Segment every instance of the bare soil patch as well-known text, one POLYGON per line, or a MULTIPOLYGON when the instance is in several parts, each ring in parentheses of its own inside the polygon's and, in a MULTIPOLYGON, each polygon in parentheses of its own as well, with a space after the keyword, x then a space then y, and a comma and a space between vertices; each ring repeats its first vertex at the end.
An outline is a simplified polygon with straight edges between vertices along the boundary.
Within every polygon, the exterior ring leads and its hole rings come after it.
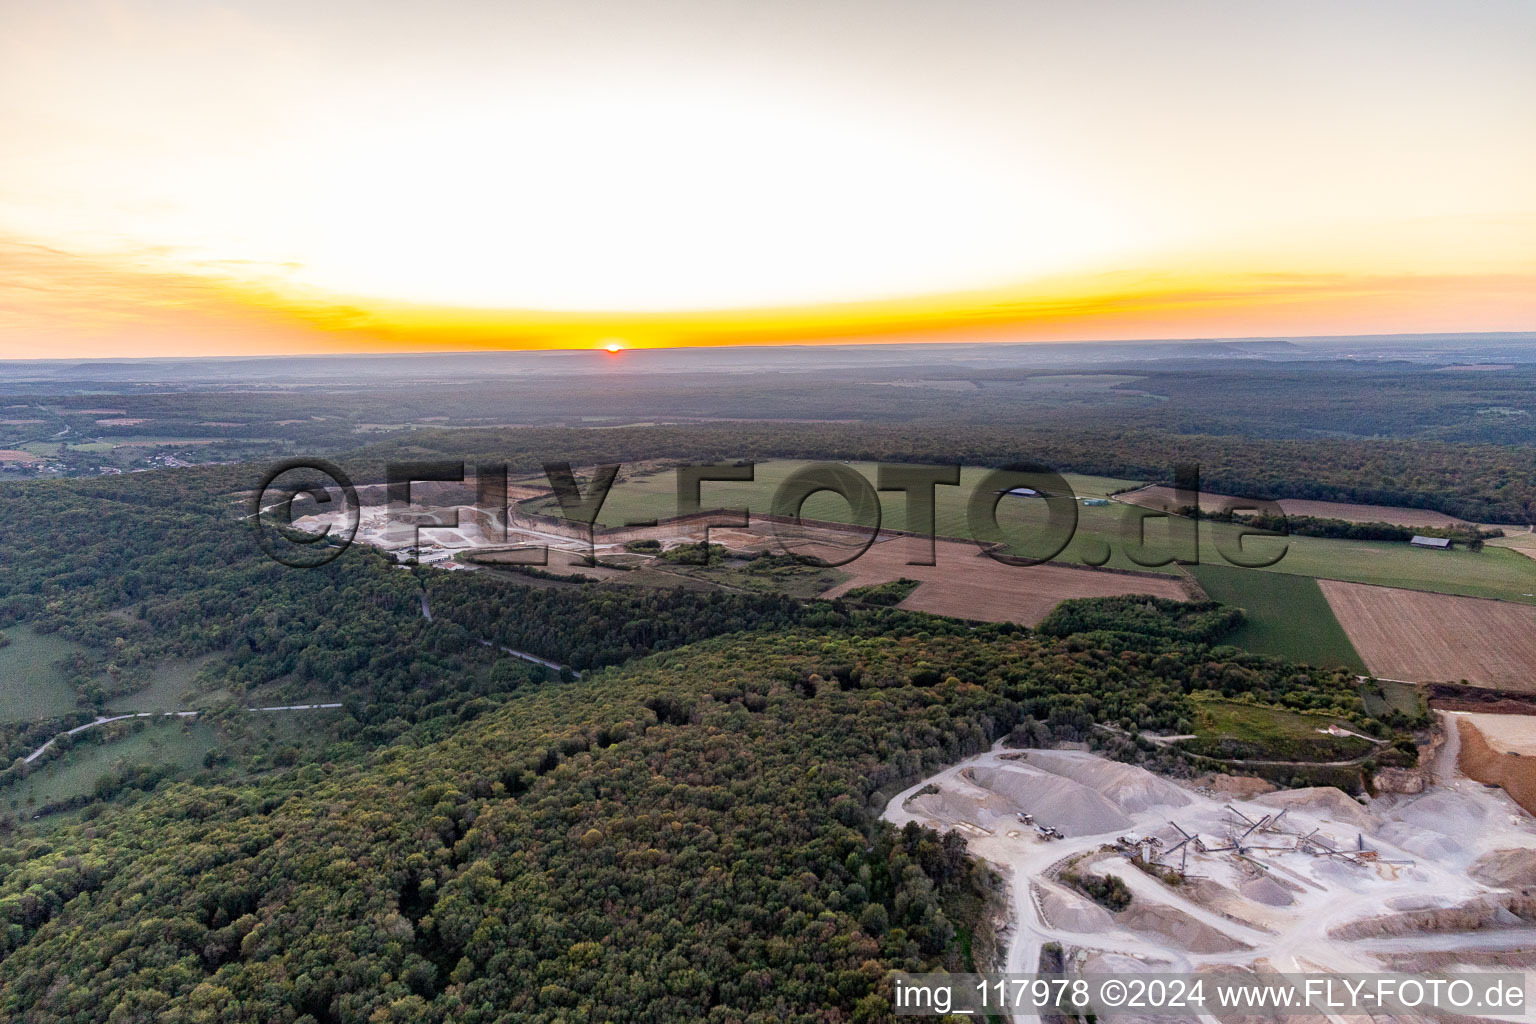
POLYGON ((1466 680, 1469 684, 1536 693, 1536 607, 1485 599, 1437 594, 1322 579, 1318 582, 1333 611, 1371 672, 1378 677, 1416 682, 1466 680))
MULTIPOLYGON (((1178 577, 1163 575, 1138 575, 1052 563, 1033 566, 1008 566, 981 553, 975 544, 952 541, 936 541, 935 566, 907 565, 915 550, 912 538, 882 538, 860 557, 840 569, 853 577, 824 593, 824 597, 838 597, 852 588, 904 578, 921 580, 921 585, 898 606, 905 609, 978 620, 1035 624, 1061 601, 1070 598, 1141 594, 1185 601, 1191 596, 1178 577)), ((834 562, 847 556, 846 548, 812 546, 805 550, 834 562)))

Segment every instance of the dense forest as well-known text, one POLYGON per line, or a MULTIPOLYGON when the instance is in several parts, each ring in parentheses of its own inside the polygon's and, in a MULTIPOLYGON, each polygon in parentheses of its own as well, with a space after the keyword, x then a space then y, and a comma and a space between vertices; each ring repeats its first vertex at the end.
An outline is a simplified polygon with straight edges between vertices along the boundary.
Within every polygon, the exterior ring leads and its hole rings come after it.
MULTIPOLYGON (((898 968, 966 968, 989 960, 997 882, 957 838, 879 824, 879 810, 900 787, 1009 735, 1030 741, 1089 740, 1116 756, 1173 763, 1179 754, 1137 742, 1140 731, 1188 732, 1200 700, 1326 713, 1399 738, 1409 723, 1370 719, 1349 673, 1299 667, 1220 645, 1241 617, 1227 609, 1145 599, 1068 602, 1037 631, 776 595, 608 587, 403 567, 360 547, 317 569, 293 570, 266 559, 241 516, 253 466, 216 466, 113 477, 0 487, 0 626, 58 635, 79 646, 65 667, 80 710, 48 721, 0 726, 5 762, 151 680, 165 659, 206 656, 207 721, 229 739, 249 728, 243 708, 250 700, 335 700, 320 744, 253 768, 214 753, 196 770, 129 766, 45 820, 0 813, 0 1015, 32 1021, 262 1021, 322 1024, 387 1021, 873 1021, 889 1019, 888 971, 898 968), (501 644, 584 670, 579 680, 500 653, 501 644)), ((475 431, 477 449, 529 468, 553 452, 586 463, 665 445, 698 458, 733 457, 769 440, 750 425, 726 430, 533 431, 521 438, 475 431)), ((467 437, 444 432, 361 452, 359 464, 430 453, 467 437)), ((31 769, 11 763, 0 787, 31 769)))
MULTIPOLYGON (((439 361, 400 362, 395 371, 359 378, 342 365, 300 374, 258 388, 238 372, 225 384, 210 380, 167 387, 91 378, 87 371, 71 382, 85 394, 33 385, 0 390, 27 397, 36 438, 48 438, 64 423, 81 435, 130 438, 144 435, 146 419, 157 434, 243 442, 254 437, 331 448, 351 444, 359 434, 385 434, 410 425, 448 424, 458 426, 615 424, 667 420, 855 421, 872 424, 953 424, 1070 430, 1113 422, 1117 428, 1240 437, 1336 440, 1383 438, 1528 445, 1536 442, 1531 396, 1536 390, 1536 365, 1519 361, 1492 372, 1456 373, 1405 361, 1227 359, 1203 357, 1198 346, 1139 358, 1127 350, 1109 359, 1085 344, 1052 366, 1031 365, 1039 346, 1015 347, 1010 360, 997 345, 980 359, 900 351, 862 366, 839 364, 839 353, 800 357, 769 369, 773 353, 724 373, 697 365, 655 367, 656 353, 630 353, 617 362, 568 356, 567 373, 550 366, 519 372, 467 363, 455 373, 444 373, 439 361), (94 412, 106 405, 123 410, 119 417, 94 412)), ((25 439, 25 425, 9 430, 6 441, 25 439)))
POLYGON ((893 834, 875 822, 885 795, 931 769, 977 752, 1028 719, 1071 736, 1104 719, 1143 728, 1178 726, 1193 692, 1358 712, 1358 697, 1343 675, 1307 674, 1261 659, 1194 648, 1138 652, 1099 647, 1094 636, 1047 640, 1005 627, 980 628, 887 610, 840 627, 800 627, 707 640, 571 682, 543 682, 432 742, 412 733, 359 758, 312 764, 249 785, 164 784, 153 797, 39 837, 15 836, 0 868, 5 943, 0 1010, 28 1019, 261 1020, 883 1020, 883 973, 894 966, 959 965, 958 930, 974 935, 991 882, 955 839, 893 834))
MULTIPOLYGON (((191 447, 166 447, 192 462, 229 461, 302 454, 346 455, 364 477, 383 472, 381 460, 395 457, 508 458, 522 471, 536 472, 541 461, 565 459, 577 465, 646 459, 857 458, 995 465, 1030 458, 1061 469, 1168 482, 1175 462, 1199 463, 1207 489, 1249 497, 1325 499, 1431 508, 1479 522, 1530 523, 1536 476, 1536 365, 1513 362, 1494 372, 1463 373, 1398 361, 1206 359, 1187 346, 1161 358, 1080 354, 1048 367, 1030 366, 1031 352, 1019 351, 1016 366, 971 355, 967 361, 901 358, 901 372, 882 362, 815 371, 790 363, 772 371, 750 365, 737 372, 646 372, 641 364, 584 365, 569 375, 481 370, 480 375, 399 383, 399 376, 286 381, 283 386, 188 384, 170 388, 81 379, 83 393, 26 391, 29 413, 0 433, 0 446, 46 445, 59 436, 104 448, 186 438, 191 447)), ((54 444, 62 465, 83 472, 106 457, 54 444)))
POLYGON ((1069 432, 1027 427, 905 425, 732 423, 682 427, 628 427, 605 430, 421 431, 345 455, 343 465, 359 479, 382 480, 385 464, 432 457, 473 463, 507 461, 513 472, 540 473, 543 460, 568 460, 575 466, 660 459, 719 462, 747 459, 794 458, 989 465, 1037 461, 1057 470, 1172 484, 1177 463, 1197 464, 1203 490, 1267 499, 1298 498, 1429 508, 1478 522, 1527 524, 1536 503, 1536 448, 1379 440, 1317 441, 1248 439, 1091 425, 1069 432))

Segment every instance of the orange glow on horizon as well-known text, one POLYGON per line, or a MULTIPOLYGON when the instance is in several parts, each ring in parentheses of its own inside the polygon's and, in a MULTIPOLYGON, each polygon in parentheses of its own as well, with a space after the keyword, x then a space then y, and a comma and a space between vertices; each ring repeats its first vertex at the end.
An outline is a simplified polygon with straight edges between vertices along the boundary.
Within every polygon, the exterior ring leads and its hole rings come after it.
POLYGON ((154 269, 152 264, 115 263, 0 239, 0 258, 15 272, 0 285, 0 358, 113 357, 593 348, 613 354, 632 349, 691 346, 997 341, 1076 341, 1536 330, 1536 266, 1520 265, 1509 271, 1371 273, 1339 269, 1293 272, 1225 270, 1217 259, 1168 270, 1061 276, 1002 288, 843 304, 689 311, 600 313, 436 307, 337 295, 217 273, 154 269))
POLYGON ((63 0, 11 7, 0 43, 0 120, 8 143, 0 180, 0 359, 464 350, 967 341, 1064 341, 1536 330, 1536 64, 1529 60, 1536 5, 1360 1, 1350 4, 1109 3, 1106 10, 1036 3, 736 5, 684 0, 534 5, 445 0, 441 5, 229 3, 186 6, 63 0))

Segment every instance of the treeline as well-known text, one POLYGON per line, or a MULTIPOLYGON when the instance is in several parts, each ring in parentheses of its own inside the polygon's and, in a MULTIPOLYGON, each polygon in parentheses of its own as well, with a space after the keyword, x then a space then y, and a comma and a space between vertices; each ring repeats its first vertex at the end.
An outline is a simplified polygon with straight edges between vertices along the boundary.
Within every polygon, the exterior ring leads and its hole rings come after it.
POLYGON ((901 578, 886 583, 866 585, 850 589, 844 595, 847 599, 869 605, 884 606, 895 606, 908 597, 920 585, 921 581, 908 578, 901 578))
POLYGON ((706 462, 782 458, 923 462, 939 464, 996 465, 1035 460, 1060 470, 1171 484, 1175 463, 1199 464, 1203 488, 1212 492, 1271 499, 1294 498, 1425 508, 1477 522, 1527 524, 1536 502, 1536 447, 1425 441, 1251 438, 1179 432, 1165 428, 1108 428, 1088 422, 1068 430, 1026 425, 1004 427, 933 422, 861 424, 738 423, 659 427, 623 427, 600 431, 558 428, 413 432, 408 439, 389 440, 344 457, 345 465, 362 478, 381 479, 385 462, 419 460, 428 451, 456 461, 508 461, 514 472, 539 473, 542 461, 569 460, 575 465, 666 459, 706 462))
POLYGON ((690 589, 606 588, 536 588, 516 586, 484 574, 457 574, 431 581, 431 605, 435 618, 462 630, 468 636, 487 640, 582 670, 613 664, 717 635, 763 629, 776 630, 804 624, 832 627, 848 624, 848 616, 839 605, 801 602, 779 594, 717 593, 690 589))
MULTIPOLYGON (((1462 526, 1421 526, 1413 527, 1381 522, 1359 522, 1328 518, 1289 514, 1281 516, 1266 513, 1212 512, 1203 510, 1200 517, 1222 522, 1231 522, 1280 534, 1366 541, 1408 542, 1416 536, 1447 538, 1472 550, 1481 550, 1486 539, 1504 536, 1504 530, 1479 527, 1473 523, 1462 526)), ((1192 506, 1178 509, 1179 515, 1193 514, 1192 506)))
POLYGON ((1178 602, 1150 596, 1124 595, 1116 597, 1066 600, 1057 605, 1036 627, 1037 632, 1047 636, 1064 637, 1076 634, 1101 634, 1111 643, 1140 646, 1138 638, 1156 638, 1186 644, 1213 644, 1245 622, 1242 610, 1211 602, 1178 602))

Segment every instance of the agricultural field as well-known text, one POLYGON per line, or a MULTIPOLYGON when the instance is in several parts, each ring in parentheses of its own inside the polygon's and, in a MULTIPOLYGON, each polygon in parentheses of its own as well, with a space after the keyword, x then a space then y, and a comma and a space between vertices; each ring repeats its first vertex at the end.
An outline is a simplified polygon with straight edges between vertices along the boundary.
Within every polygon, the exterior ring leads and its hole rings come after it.
MULTIPOLYGON (((1284 557, 1263 571, 1382 586, 1532 604, 1536 604, 1536 560, 1504 547, 1485 546, 1480 552, 1458 547, 1451 550, 1426 550, 1395 542, 1342 540, 1299 536, 1284 538, 1256 537, 1244 541, 1244 550, 1262 553, 1275 551, 1280 543, 1288 545, 1284 557)), ((1232 545, 1239 528, 1229 524, 1202 522, 1200 561, 1224 563, 1215 545, 1218 539, 1232 545)))
MULTIPOLYGON (((1131 560, 1126 552, 1134 533, 1135 515, 1122 505, 1089 506, 1078 503, 1078 526, 1072 542, 1054 560, 1076 564, 1104 565, 1123 570, 1175 573, 1170 566, 1144 567, 1131 560)), ((676 475, 668 468, 620 476, 599 514, 598 524, 607 527, 677 515, 676 475)), ((703 485, 701 495, 703 508, 744 507, 757 514, 771 513, 774 492, 787 477, 809 463, 796 460, 772 460, 758 463, 752 483, 710 482, 703 485)), ((990 470, 983 467, 964 467, 959 486, 940 486, 935 488, 935 527, 938 537, 971 540, 967 511, 971 494, 990 470)), ((1045 507, 1039 500, 1006 496, 998 506, 998 520, 1005 536, 1028 550, 1029 538, 1045 525, 1045 507)), ((1078 498, 1105 498, 1120 490, 1135 487, 1137 481, 1076 474, 1062 474, 1078 498)), ((844 523, 854 520, 847 502, 833 493, 819 493, 807 500, 801 512, 805 519, 844 523)), ((882 526, 903 531, 907 526, 904 496, 897 492, 880 493, 882 526)), ((1168 542, 1168 521, 1160 517, 1146 520, 1145 542, 1151 551, 1165 550, 1168 542)), ((876 463, 828 463, 857 470, 873 485, 876 478, 876 463)), ((559 507, 551 498, 523 507, 529 511, 555 515, 559 507)))
MULTIPOLYGON (((914 552, 907 537, 878 541, 860 558, 840 568, 850 579, 822 595, 833 598, 855 589, 905 578, 921 582, 898 606, 904 609, 985 621, 1012 622, 1031 625, 1043 619, 1062 599, 1142 594, 1184 601, 1190 596, 1181 578, 1170 574, 1133 575, 1054 563, 1030 566, 1011 566, 987 557, 967 542, 937 541, 934 566, 906 564, 914 552)), ((835 558, 836 550, 811 548, 810 552, 835 558)))
POLYGON ((1316 665, 1347 668, 1363 675, 1367 668, 1331 609, 1316 580, 1307 577, 1271 573, 1206 562, 1190 570, 1213 600, 1244 609, 1248 621, 1223 641, 1255 652, 1316 665))
POLYGON ((682 578, 716 585, 728 589, 759 593, 780 593, 799 598, 813 598, 845 581, 849 575, 838 569, 805 565, 791 559, 771 557, 751 560, 713 558, 708 565, 684 565, 653 562, 636 571, 647 574, 641 582, 649 582, 651 577, 660 576, 655 585, 672 586, 683 582, 682 578))
POLYGON ((0 649, 0 721, 17 722, 56 717, 77 710, 76 693, 58 666, 59 662, 80 650, 76 644, 56 634, 40 634, 29 628, 10 628, 3 634, 12 642, 0 649))
MULTIPOLYGON (((1447 551, 1422 550, 1400 542, 1349 540, 1299 536, 1277 539, 1253 536, 1243 542, 1244 550, 1262 554, 1279 551, 1280 544, 1286 544, 1286 554, 1267 571, 1320 578, 1536 604, 1536 557, 1536 540, 1526 533, 1490 540, 1480 552, 1459 546, 1447 551)), ((1466 526, 1465 520, 1428 510, 1287 499, 1279 502, 1287 513, 1358 522, 1385 522, 1414 527, 1466 526)), ((1229 524, 1201 522, 1201 562, 1226 564, 1215 546, 1219 540, 1233 545, 1241 528, 1229 524)), ((1161 508, 1171 501, 1171 488, 1150 487, 1119 495, 1117 500, 1161 508)), ((1202 493, 1201 506, 1215 511, 1226 496, 1202 493)))
MULTIPOLYGON (((671 468, 647 467, 647 471, 623 474, 613 487, 598 518, 601 525, 614 526, 637 520, 666 518, 677 514, 675 475, 671 468)), ((756 463, 752 482, 707 482, 702 485, 702 507, 746 507, 754 513, 770 513, 773 494, 786 478, 807 465, 845 466, 862 474, 874 486, 877 466, 875 462, 817 463, 800 460, 773 460, 756 463)), ((937 532, 940 536, 965 539, 970 536, 966 521, 966 504, 975 485, 990 471, 983 467, 963 467, 959 486, 940 486, 935 488, 937 532)), ((1071 474, 1062 474, 1078 497, 1103 497, 1115 491, 1136 486, 1136 481, 1071 474)), ((806 518, 835 522, 851 522, 847 503, 831 493, 816 495, 807 501, 803 513, 806 518)), ((899 492, 881 493, 883 526, 899 529, 906 528, 904 500, 899 492)))
MULTIPOLYGON (((1240 547, 1250 557, 1286 552, 1269 572, 1536 604, 1536 559, 1492 543, 1479 552, 1459 547, 1448 551, 1422 550, 1403 543, 1294 536, 1285 539, 1255 536, 1250 532, 1240 547)), ((1176 575, 1174 565, 1143 566, 1130 557, 1142 533, 1143 561, 1187 552, 1174 544, 1174 533, 1187 525, 1166 515, 1140 519, 1142 509, 1123 500, 1136 481, 1065 473, 1065 478, 1079 498, 1119 497, 1104 506, 1077 505, 1077 529, 1070 544, 1053 560, 1074 565, 1101 565, 1113 569, 1176 575)), ((599 525, 610 526, 676 515, 675 477, 671 469, 646 467, 617 481, 599 516, 599 525)), ((759 513, 771 511, 772 494, 781 482, 806 462, 791 460, 758 462, 753 483, 706 482, 702 494, 703 507, 745 507, 759 513)), ((936 487, 936 532, 940 537, 971 539, 966 510, 969 496, 988 470, 974 466, 962 470, 960 487, 936 487)), ((1036 554, 1030 543, 1045 523, 1045 507, 1038 499, 1004 497, 997 515, 1005 536, 1021 553, 1036 554)), ((1305 501, 1309 513, 1354 518, 1390 513, 1400 521, 1421 513, 1436 522, 1460 520, 1419 510, 1305 501)), ((1225 523, 1201 522, 1199 556, 1201 563, 1228 566, 1217 545, 1235 548, 1244 528, 1225 523)), ((835 494, 820 493, 806 501, 802 514, 808 519, 847 523, 853 519, 848 504, 835 494)), ((882 525, 896 530, 907 527, 903 495, 881 493, 882 525)), ((865 476, 873 484, 876 468, 874 463, 845 463, 865 476)), ((558 509, 551 498, 524 508, 547 513, 558 509)))
POLYGON ((1518 530, 1514 528, 1506 528, 1506 536, 1488 539, 1484 547, 1496 547, 1514 551, 1526 556, 1536 559, 1536 531, 1529 528, 1525 530, 1518 530))
POLYGON ((1320 585, 1332 609, 1373 675, 1414 682, 1466 680, 1470 684, 1536 693, 1536 608, 1508 603, 1323 580, 1320 585))
MULTIPOLYGON (((1467 521, 1454 516, 1426 509, 1288 498, 1277 501, 1286 514, 1361 523, 1377 522, 1412 527, 1440 527, 1468 525, 1467 521)), ((1177 505, 1174 488, 1162 485, 1153 485, 1119 495, 1121 500, 1153 508, 1166 509, 1177 505)), ((1214 513, 1221 510, 1232 496, 1201 491, 1200 502, 1201 510, 1214 513)))

